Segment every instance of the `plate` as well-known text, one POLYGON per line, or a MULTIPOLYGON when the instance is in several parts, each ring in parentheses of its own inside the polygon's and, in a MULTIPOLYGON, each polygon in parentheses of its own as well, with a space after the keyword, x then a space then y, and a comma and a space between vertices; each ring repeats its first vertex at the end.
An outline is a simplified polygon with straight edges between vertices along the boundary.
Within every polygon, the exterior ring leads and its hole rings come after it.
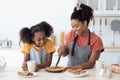
POLYGON ((33 72, 31 72, 33 75, 24 76, 18 75, 19 77, 28 78, 36 77, 37 75, 37 73, 33 72))
POLYGON ((64 71, 64 67, 56 66, 58 67, 53 66, 51 67, 47 67, 44 69, 48 72, 54 73, 58 73, 64 71))
POLYGON ((65 75, 73 77, 84 77, 88 75, 88 71, 87 71, 84 73, 77 74, 73 74, 69 72, 65 71, 67 72, 64 72, 65 75))

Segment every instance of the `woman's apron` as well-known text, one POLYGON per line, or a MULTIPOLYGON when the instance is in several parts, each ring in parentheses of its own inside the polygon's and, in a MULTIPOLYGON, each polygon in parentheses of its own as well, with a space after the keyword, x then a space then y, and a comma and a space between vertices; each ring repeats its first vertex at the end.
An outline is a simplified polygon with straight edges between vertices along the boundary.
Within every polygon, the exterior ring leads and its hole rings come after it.
POLYGON ((30 60, 35 60, 37 64, 41 64, 45 62, 46 60, 46 56, 47 56, 45 48, 43 48, 39 51, 35 50, 35 48, 32 48, 30 52, 30 60))
POLYGON ((81 64, 88 61, 89 58, 91 53, 90 44, 90 30, 89 32, 88 41, 88 45, 86 46, 78 46, 78 44, 76 43, 78 36, 75 37, 74 40, 69 49, 68 61, 67 65, 69 66, 73 66, 81 64))

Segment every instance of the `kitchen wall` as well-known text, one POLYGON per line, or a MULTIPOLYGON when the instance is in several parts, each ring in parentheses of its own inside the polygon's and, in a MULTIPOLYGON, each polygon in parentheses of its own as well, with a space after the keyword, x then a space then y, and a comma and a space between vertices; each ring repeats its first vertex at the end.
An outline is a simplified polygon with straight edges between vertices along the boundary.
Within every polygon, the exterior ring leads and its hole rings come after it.
POLYGON ((65 0, 1 0, 0 3, 0 11, 1 9, 0 18, 0 40, 12 40, 12 48, 17 49, 15 48, 19 48, 18 44, 19 42, 19 30, 23 27, 29 27, 38 23, 42 21, 46 21, 51 24, 54 28, 55 34, 58 34, 58 32, 63 31, 67 31, 71 28, 70 23, 70 16, 73 10, 73 5, 75 4, 75 0, 69 0, 71 1, 65 0))

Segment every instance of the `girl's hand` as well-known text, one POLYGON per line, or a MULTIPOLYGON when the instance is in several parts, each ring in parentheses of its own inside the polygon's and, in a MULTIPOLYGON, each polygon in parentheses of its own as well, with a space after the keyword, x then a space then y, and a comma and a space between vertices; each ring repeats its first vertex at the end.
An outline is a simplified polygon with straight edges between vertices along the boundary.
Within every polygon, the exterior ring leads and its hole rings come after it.
POLYGON ((22 69, 25 71, 27 71, 28 70, 27 65, 27 63, 25 61, 22 65, 22 69))
POLYGON ((40 66, 36 65, 35 72, 39 71, 39 67, 40 66))

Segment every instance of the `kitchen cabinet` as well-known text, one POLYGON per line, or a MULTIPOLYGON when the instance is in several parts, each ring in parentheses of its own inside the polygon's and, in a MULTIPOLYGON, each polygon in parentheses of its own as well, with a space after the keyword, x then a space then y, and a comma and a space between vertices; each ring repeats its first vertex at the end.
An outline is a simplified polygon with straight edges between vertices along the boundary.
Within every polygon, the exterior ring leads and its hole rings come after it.
POLYGON ((82 3, 86 4, 92 7, 93 8, 95 13, 94 12, 95 16, 103 16, 101 17, 106 16, 108 17, 109 15, 109 17, 114 16, 120 16, 120 0, 77 0, 77 3, 80 3, 78 4, 82 3))

